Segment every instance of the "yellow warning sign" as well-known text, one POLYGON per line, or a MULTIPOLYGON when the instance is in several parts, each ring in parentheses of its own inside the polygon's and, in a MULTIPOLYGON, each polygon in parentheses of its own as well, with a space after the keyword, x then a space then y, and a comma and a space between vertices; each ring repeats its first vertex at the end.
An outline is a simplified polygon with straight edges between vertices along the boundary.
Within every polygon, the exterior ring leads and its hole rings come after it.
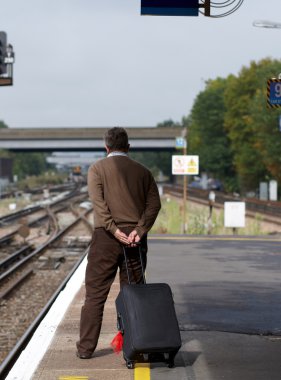
POLYGON ((192 157, 188 160, 187 165, 187 174, 194 174, 194 175, 198 174, 198 159, 197 162, 195 161, 194 157, 192 157))
POLYGON ((199 173, 199 156, 183 155, 176 155, 172 156, 172 174, 175 175, 198 175, 199 173))

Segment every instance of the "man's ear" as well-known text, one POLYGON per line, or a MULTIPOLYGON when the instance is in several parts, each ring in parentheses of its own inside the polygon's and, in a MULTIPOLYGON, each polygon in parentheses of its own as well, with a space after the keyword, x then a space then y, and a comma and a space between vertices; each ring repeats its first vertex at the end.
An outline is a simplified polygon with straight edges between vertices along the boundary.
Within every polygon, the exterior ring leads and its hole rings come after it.
POLYGON ((105 143, 105 148, 108 155, 110 151, 110 150, 106 144, 105 143))

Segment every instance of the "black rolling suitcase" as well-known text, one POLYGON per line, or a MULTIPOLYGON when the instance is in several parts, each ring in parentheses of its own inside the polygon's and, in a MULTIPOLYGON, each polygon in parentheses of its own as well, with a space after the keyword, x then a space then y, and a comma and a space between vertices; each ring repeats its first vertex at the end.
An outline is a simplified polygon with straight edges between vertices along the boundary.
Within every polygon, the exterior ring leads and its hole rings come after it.
POLYGON ((178 323, 175 311, 172 293, 169 285, 164 283, 159 283, 145 284, 145 278, 140 246, 139 251, 142 269, 144 284, 131 284, 130 279, 126 254, 126 248, 123 247, 129 284, 124 286, 121 290, 116 300, 117 318, 117 325, 123 336, 123 354, 128 368, 133 368, 136 362, 144 363, 147 362, 165 362, 170 367, 174 367, 174 358, 181 346, 181 340, 178 323))

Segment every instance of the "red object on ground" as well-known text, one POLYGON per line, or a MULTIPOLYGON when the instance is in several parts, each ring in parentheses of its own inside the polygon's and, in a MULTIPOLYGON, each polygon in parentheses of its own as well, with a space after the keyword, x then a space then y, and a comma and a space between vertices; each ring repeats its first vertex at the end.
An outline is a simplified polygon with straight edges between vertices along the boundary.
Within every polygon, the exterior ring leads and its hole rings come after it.
POLYGON ((113 339, 111 343, 111 345, 115 353, 118 354, 121 352, 123 345, 123 336, 121 332, 118 332, 116 336, 113 339))

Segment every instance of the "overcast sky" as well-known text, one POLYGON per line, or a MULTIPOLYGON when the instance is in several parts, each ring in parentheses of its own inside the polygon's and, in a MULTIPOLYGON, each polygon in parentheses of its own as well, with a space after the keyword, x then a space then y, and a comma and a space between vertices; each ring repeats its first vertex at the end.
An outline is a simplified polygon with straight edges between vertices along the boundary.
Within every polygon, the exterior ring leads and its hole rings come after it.
MULTIPOLYGON (((259 60, 265 57, 280 58, 281 29, 265 29, 252 27, 253 20, 262 19, 281 22, 281 0, 246 0, 237 12, 225 18, 213 19, 203 17, 158 17, 140 16, 140 0, 0 0, 0 30, 7 32, 9 43, 13 44, 16 55, 14 70, 14 87, 0 87, 0 118, 10 127, 56 127, 151 126, 170 118, 177 122, 189 114, 196 95, 203 89, 205 80, 237 73, 252 60, 259 60)), ((224 0, 215 0, 220 3, 224 0)))

